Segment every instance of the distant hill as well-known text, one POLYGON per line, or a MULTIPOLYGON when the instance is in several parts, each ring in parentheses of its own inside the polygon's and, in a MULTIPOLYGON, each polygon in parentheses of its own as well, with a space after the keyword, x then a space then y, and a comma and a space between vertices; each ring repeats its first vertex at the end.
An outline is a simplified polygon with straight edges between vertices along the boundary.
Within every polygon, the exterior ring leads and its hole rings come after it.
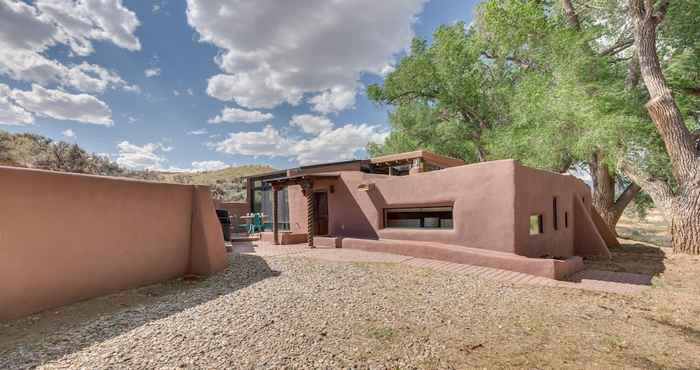
POLYGON ((97 175, 135 178, 153 181, 187 184, 209 185, 212 189, 213 196, 224 201, 240 201, 245 199, 245 184, 244 177, 267 172, 274 171, 272 167, 264 165, 247 165, 231 167, 216 171, 198 172, 182 172, 178 173, 154 171, 136 171, 127 169, 120 166, 107 157, 89 153, 76 144, 67 143, 62 141, 56 141, 40 135, 25 133, 13 134, 0 130, 0 165, 41 169, 65 172, 81 173, 97 175))
POLYGON ((58 141, 39 135, 27 133, 13 134, 0 130, 0 165, 50 170, 64 172, 80 173, 107 176, 126 177, 159 181, 158 176, 149 171, 135 171, 126 169, 118 165, 106 156, 97 155, 86 151, 76 144, 58 141))
POLYGON ((224 201, 241 201, 245 199, 245 177, 272 171, 275 169, 266 165, 244 165, 226 168, 221 170, 190 173, 179 173, 157 172, 162 181, 174 183, 189 184, 207 185, 212 187, 212 192, 215 197, 224 201))

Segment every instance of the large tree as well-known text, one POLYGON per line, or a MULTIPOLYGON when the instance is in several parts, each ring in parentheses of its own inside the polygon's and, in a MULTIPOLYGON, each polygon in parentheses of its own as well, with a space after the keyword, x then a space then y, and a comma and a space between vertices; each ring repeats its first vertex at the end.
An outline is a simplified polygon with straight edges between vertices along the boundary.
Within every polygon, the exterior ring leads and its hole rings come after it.
POLYGON ((533 104, 525 110, 523 124, 517 119, 524 104, 510 106, 515 122, 511 129, 521 126, 532 135, 519 135, 526 138, 542 136, 557 151, 564 147, 573 154, 588 155, 586 162, 592 176, 594 204, 609 225, 614 225, 626 204, 640 185, 671 220, 674 250, 698 254, 698 229, 697 170, 697 136, 691 132, 697 127, 700 89, 700 61, 698 57, 700 1, 629 1, 596 0, 581 1, 561 0, 555 2, 506 0, 486 2, 482 7, 485 33, 498 54, 532 59, 529 64, 540 68, 530 69, 536 84, 520 84, 516 92, 535 96, 533 104), (532 129, 553 122, 566 122, 567 116, 574 119, 562 131, 532 129), (619 198, 614 198, 616 183, 625 182, 629 185, 619 198), (656 31, 663 20, 667 25, 661 29, 658 49, 656 31), (557 23, 555 14, 563 14, 564 21, 557 23), (639 88, 641 79, 647 87, 646 92, 639 88), (541 95, 531 94, 538 89, 546 89, 541 95), (553 20, 553 24, 541 21, 542 17, 553 20), (671 76, 670 82, 665 81, 664 74, 671 76), (623 170, 615 175, 616 166, 623 170))
MULTIPOLYGON (((670 160, 672 177, 668 179, 655 177, 636 162, 644 159, 646 153, 639 152, 620 162, 623 170, 647 191, 654 200, 655 204, 665 210, 671 221, 672 244, 675 251, 696 254, 700 254, 700 155, 697 136, 690 132, 688 118, 694 115, 697 120, 697 110, 690 114, 681 110, 671 85, 667 82, 659 53, 657 29, 664 22, 671 22, 668 33, 672 35, 677 31, 676 27, 687 27, 684 34, 679 37, 671 37, 668 43, 679 42, 679 45, 666 45, 664 65, 668 68, 678 64, 698 66, 698 47, 700 43, 700 35, 698 23, 700 16, 700 5, 696 2, 640 0, 629 0, 628 7, 629 16, 632 21, 635 52, 638 57, 641 75, 648 93, 649 99, 645 106, 662 140, 670 160), (670 8, 675 11, 676 19, 668 17, 670 8)), ((696 95, 700 88, 699 72, 695 69, 694 78, 680 78, 686 82, 698 83, 675 90, 676 94, 696 95)))
POLYGON ((633 94, 623 94, 627 73, 626 68, 613 56, 626 46, 616 44, 597 50, 590 41, 605 35, 605 30, 596 25, 597 17, 580 17, 570 2, 504 0, 484 2, 478 9, 475 25, 477 35, 484 49, 483 55, 492 60, 509 62, 516 76, 512 94, 501 103, 507 106, 509 121, 495 130, 489 139, 489 149, 494 157, 514 157, 529 165, 564 172, 572 167, 590 172, 593 205, 613 232, 623 211, 639 193, 640 187, 615 170, 616 159, 625 151, 619 139, 633 132, 639 137, 636 125, 639 121, 638 100, 633 94))
POLYGON ((376 102, 396 106, 390 117, 394 130, 384 147, 373 148, 375 152, 421 147, 464 159, 468 162, 483 161, 487 159, 485 134, 503 121, 503 106, 501 102, 509 86, 510 70, 496 63, 484 63, 481 48, 467 29, 463 22, 452 25, 439 27, 434 34, 433 41, 430 45, 424 40, 414 39, 410 54, 401 60, 394 71, 387 75, 383 85, 371 85, 368 89, 368 96, 376 102))

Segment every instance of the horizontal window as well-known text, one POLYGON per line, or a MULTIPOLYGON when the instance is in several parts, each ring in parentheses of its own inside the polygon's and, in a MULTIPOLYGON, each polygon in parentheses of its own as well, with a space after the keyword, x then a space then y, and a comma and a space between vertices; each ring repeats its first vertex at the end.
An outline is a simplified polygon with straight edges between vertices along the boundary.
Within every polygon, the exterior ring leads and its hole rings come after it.
POLYGON ((452 207, 425 207, 423 208, 407 208, 385 209, 385 227, 390 228, 417 228, 440 229, 453 229, 453 211, 452 207))

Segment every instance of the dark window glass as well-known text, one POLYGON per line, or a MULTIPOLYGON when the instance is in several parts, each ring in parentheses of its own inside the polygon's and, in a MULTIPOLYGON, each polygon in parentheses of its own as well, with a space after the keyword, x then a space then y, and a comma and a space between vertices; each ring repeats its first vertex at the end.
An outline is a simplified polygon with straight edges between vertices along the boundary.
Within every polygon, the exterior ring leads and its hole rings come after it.
MULTIPOLYGON (((263 190, 256 190, 256 195, 255 199, 256 203, 255 212, 262 212, 266 217, 264 220, 264 230, 272 230, 273 189, 268 185, 263 187, 263 190)), ((289 230, 289 216, 288 195, 287 188, 278 191, 278 226, 280 230, 289 230)))
POLYGON ((453 212, 452 207, 429 207, 425 208, 407 208, 385 209, 385 227, 390 228, 420 228, 443 229, 453 229, 453 212))
POLYGON ((557 197, 554 197, 553 200, 553 222, 554 230, 558 230, 558 212, 557 201, 557 197))
POLYGON ((565 212, 565 228, 568 228, 568 212, 565 212))

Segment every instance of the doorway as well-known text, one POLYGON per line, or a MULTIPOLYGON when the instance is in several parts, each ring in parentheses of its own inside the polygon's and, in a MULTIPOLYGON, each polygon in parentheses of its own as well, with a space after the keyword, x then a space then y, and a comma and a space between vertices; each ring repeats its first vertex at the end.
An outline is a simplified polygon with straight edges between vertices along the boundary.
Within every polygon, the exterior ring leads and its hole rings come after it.
POLYGON ((314 215, 314 235, 320 236, 324 236, 328 235, 329 222, 328 209, 328 192, 315 192, 314 195, 313 209, 314 215))

